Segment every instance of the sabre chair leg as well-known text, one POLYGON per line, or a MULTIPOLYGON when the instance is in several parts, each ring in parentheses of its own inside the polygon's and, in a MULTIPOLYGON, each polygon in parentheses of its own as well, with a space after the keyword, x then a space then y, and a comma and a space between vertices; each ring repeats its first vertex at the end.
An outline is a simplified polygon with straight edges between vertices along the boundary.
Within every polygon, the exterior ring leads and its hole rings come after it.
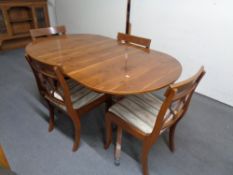
POLYGON ((81 128, 80 122, 78 119, 77 121, 75 120, 72 122, 74 123, 74 127, 75 131, 74 132, 75 136, 74 137, 74 141, 72 150, 73 152, 77 151, 80 143, 81 128))
POLYGON ((117 138, 115 150, 115 165, 119 166, 120 164, 120 159, 121 151, 122 137, 122 128, 118 126, 117 131, 117 138))
POLYGON ((177 123, 175 124, 170 128, 169 133, 169 147, 171 152, 174 152, 175 150, 175 145, 174 141, 175 131, 177 123))
POLYGON ((112 142, 112 125, 108 115, 109 115, 108 112, 105 116, 105 135, 106 135, 104 148, 107 149, 108 149, 110 145, 112 142))
POLYGON ((50 104, 51 103, 47 101, 49 109, 49 115, 50 117, 49 122, 49 126, 48 131, 51 132, 54 128, 54 124, 55 126, 54 122, 55 124, 54 113, 54 106, 50 104))
POLYGON ((148 156, 150 149, 151 146, 149 146, 145 144, 144 144, 142 149, 141 158, 142 167, 143 175, 148 175, 148 156))

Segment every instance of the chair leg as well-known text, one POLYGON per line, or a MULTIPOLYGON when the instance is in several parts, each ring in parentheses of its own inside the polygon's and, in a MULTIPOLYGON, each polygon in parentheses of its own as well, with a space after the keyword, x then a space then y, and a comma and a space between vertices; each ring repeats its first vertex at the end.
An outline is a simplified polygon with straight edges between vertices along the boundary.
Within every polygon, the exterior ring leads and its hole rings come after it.
POLYGON ((115 150, 115 165, 119 166, 120 164, 120 160, 121 150, 122 136, 122 128, 118 126, 117 131, 117 138, 115 150))
POLYGON ((145 140, 142 148, 141 157, 142 169, 143 175, 147 175, 149 174, 148 169, 148 155, 153 144, 152 142, 145 142, 145 140))
POLYGON ((49 113, 50 117, 49 122, 49 126, 48 131, 51 132, 54 128, 54 122, 55 124, 54 120, 55 122, 54 115, 54 107, 55 106, 51 105, 51 103, 47 101, 49 109, 49 113))
POLYGON ((74 126, 75 131, 74 132, 75 137, 74 135, 74 141, 72 150, 73 152, 77 151, 80 143, 81 128, 80 120, 78 116, 74 116, 75 119, 72 118, 72 119, 74 126))
POLYGON ((143 175, 148 175, 148 156, 150 149, 151 146, 149 146, 146 144, 144 144, 142 149, 141 158, 142 167, 143 175))
POLYGON ((108 149, 110 145, 112 142, 112 125, 108 115, 108 113, 106 113, 105 118, 105 135, 106 135, 104 148, 107 149, 108 149))
POLYGON ((174 152, 175 150, 175 146, 174 139, 175 131, 177 123, 176 123, 170 128, 169 133, 169 147, 171 152, 174 152))
POLYGON ((112 100, 112 96, 109 95, 107 98, 105 106, 105 112, 107 112, 110 107, 111 107, 113 103, 112 100))

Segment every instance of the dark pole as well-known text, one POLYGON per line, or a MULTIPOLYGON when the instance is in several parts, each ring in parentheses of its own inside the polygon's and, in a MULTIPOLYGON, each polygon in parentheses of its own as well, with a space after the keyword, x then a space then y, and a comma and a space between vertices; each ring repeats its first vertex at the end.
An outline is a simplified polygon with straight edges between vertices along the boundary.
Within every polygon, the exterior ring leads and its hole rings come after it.
POLYGON ((130 16, 131 4, 131 0, 128 0, 127 5, 127 10, 126 23, 126 34, 130 34, 131 27, 130 20, 130 16))

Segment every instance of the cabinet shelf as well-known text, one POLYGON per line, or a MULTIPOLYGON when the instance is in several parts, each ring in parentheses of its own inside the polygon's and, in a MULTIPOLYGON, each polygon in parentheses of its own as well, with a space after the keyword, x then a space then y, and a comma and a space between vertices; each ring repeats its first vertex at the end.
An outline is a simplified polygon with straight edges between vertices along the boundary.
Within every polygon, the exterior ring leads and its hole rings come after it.
POLYGON ((32 21, 32 18, 27 18, 29 19, 14 19, 10 20, 10 23, 19 23, 28 22, 32 21))
POLYGON ((24 33, 20 34, 16 34, 11 37, 12 38, 16 39, 19 38, 25 38, 30 37, 30 34, 28 33, 24 33))
POLYGON ((3 40, 11 40, 23 38, 30 38, 30 34, 28 33, 22 33, 20 34, 14 34, 10 36, 4 36, 0 38, 3 40))

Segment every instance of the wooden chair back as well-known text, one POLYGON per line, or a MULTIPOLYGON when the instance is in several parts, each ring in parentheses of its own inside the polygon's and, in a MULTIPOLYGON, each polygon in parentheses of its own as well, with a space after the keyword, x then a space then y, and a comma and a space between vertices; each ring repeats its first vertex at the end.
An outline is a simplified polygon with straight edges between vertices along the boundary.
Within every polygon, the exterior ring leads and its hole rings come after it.
POLYGON ((10 169, 10 166, 6 157, 3 150, 2 146, 0 144, 0 168, 10 169))
POLYGON ((118 33, 117 40, 121 42, 129 43, 145 47, 146 48, 150 48, 150 46, 151 40, 146 38, 138 37, 139 36, 130 35, 122 33, 118 33))
POLYGON ((203 65, 198 72, 195 75, 188 79, 184 81, 170 85, 166 92, 165 91, 165 96, 166 98, 160 110, 153 132, 157 132, 155 131, 156 129, 158 133, 162 130, 170 127, 180 120, 184 115, 186 113, 190 103, 193 94, 200 81, 205 74, 205 71, 203 65), (172 114, 172 119, 168 117, 172 114))
POLYGON ((66 34, 66 30, 65 26, 57 26, 55 27, 41 28, 35 29, 31 29, 30 32, 32 40, 34 41, 40 38, 51 37, 49 36, 60 35, 64 35, 66 34))
POLYGON ((35 77, 41 95, 45 98, 51 102, 55 102, 57 104, 64 105, 68 108, 71 109, 72 104, 68 85, 64 77, 63 73, 62 68, 58 66, 54 66, 43 63, 29 57, 30 56, 25 56, 28 62, 31 67, 35 77))

